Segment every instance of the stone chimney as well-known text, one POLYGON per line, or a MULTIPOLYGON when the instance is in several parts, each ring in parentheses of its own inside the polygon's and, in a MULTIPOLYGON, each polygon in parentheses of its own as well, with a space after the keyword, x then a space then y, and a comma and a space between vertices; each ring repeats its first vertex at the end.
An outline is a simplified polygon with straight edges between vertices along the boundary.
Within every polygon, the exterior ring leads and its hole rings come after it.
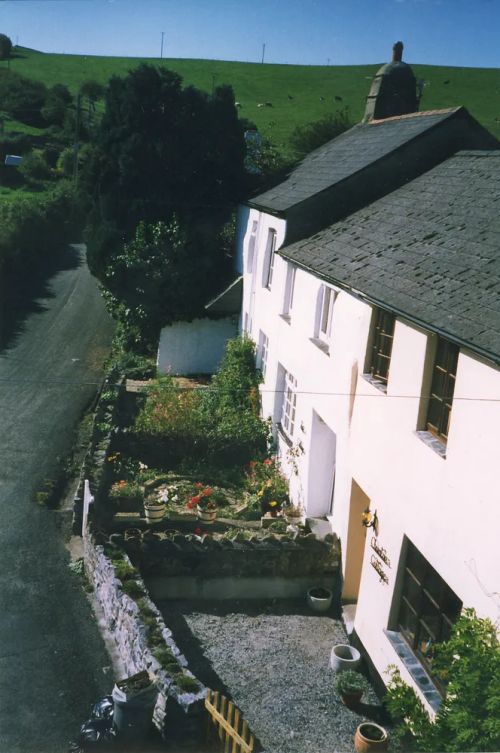
POLYGON ((402 61, 403 43, 399 41, 393 45, 392 62, 381 67, 374 77, 367 100, 363 122, 416 112, 418 108, 417 86, 415 77, 410 66, 402 61))

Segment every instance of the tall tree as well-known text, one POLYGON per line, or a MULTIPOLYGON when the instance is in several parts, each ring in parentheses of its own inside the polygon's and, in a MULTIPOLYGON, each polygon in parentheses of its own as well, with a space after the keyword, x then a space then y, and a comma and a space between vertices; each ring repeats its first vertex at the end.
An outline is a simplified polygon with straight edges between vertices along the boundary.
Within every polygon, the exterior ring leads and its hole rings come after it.
POLYGON ((100 206, 105 218, 115 223, 130 236, 139 220, 167 220, 175 213, 181 222, 186 218, 199 220, 203 217, 225 217, 242 195, 245 177, 243 163, 245 148, 242 128, 238 122, 232 90, 228 87, 219 87, 212 97, 192 87, 182 88, 181 76, 164 68, 142 65, 123 78, 112 77, 105 96, 105 111, 97 141, 101 155, 99 172, 100 206))
POLYGON ((12 48, 12 42, 10 38, 4 34, 0 34, 0 59, 6 59, 10 57, 12 48))
POLYGON ((183 88, 181 76, 164 68, 143 64, 124 77, 112 77, 105 95, 105 110, 96 139, 96 147, 81 172, 82 185, 94 199, 89 238, 89 265, 111 294, 111 308, 120 319, 130 309, 132 300, 138 293, 141 301, 132 304, 142 316, 135 317, 137 326, 150 332, 175 318, 194 316, 227 279, 228 269, 227 245, 222 242, 222 230, 245 191, 247 177, 244 167, 245 146, 243 125, 238 120, 232 89, 226 86, 218 87, 211 96, 193 87, 183 88), (167 305, 160 303, 165 292, 171 301, 167 305), (134 283, 136 275, 142 280, 140 286, 134 283))

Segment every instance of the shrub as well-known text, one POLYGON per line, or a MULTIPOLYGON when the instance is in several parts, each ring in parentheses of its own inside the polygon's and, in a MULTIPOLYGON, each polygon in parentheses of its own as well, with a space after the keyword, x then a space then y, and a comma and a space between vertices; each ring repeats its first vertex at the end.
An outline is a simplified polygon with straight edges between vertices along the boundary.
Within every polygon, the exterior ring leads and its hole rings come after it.
POLYGON ((19 171, 28 182, 35 182, 48 180, 51 176, 50 169, 40 150, 33 150, 23 157, 23 161, 19 167, 19 171))
POLYGON ((63 183, 51 191, 37 196, 19 196, 13 201, 0 203, 0 270, 13 274, 21 273, 25 275, 28 269, 34 274, 50 265, 51 259, 71 237, 75 230, 78 218, 75 212, 74 195, 71 185, 63 183))
POLYGON ((263 461, 250 461, 247 474, 247 487, 251 496, 256 498, 260 505, 262 514, 274 509, 280 509, 287 505, 289 500, 288 491, 288 482, 281 472, 278 461, 276 457, 268 458, 263 461))
POLYGON ((356 693, 360 691, 364 691, 369 687, 366 678, 361 674, 352 670, 347 670, 339 673, 336 679, 336 688, 339 693, 342 694, 356 693))
POLYGON ((473 609, 466 609, 454 626, 449 641, 434 647, 433 670, 446 688, 446 693, 435 719, 431 721, 423 705, 412 688, 404 683, 398 670, 390 666, 391 680, 385 702, 390 712, 395 718, 403 720, 395 730, 396 735, 404 740, 405 750, 432 751, 500 751, 500 648, 495 626, 490 620, 477 617, 473 609))
POLYGON ((126 561, 123 560, 115 562, 114 567, 116 577, 124 583, 127 581, 133 580, 138 577, 138 571, 134 566, 129 565, 126 561))
POLYGON ((301 159, 309 153, 342 133, 352 127, 348 109, 346 108, 335 113, 326 115, 317 121, 301 126, 297 126, 292 133, 289 140, 291 146, 297 158, 301 159))
POLYGON ((144 406, 136 419, 135 430, 142 441, 149 441, 150 451, 169 456, 170 462, 203 457, 206 461, 219 466, 246 463, 251 457, 266 452, 269 436, 269 425, 260 419, 258 413, 258 385, 261 377, 255 368, 253 343, 248 338, 236 338, 228 343, 225 357, 209 388, 197 390, 179 388, 171 376, 162 377, 149 392, 144 406))
POLYGON ((185 692, 195 693, 200 690, 200 686, 198 682, 193 678, 187 675, 180 673, 173 675, 173 680, 179 689, 185 692))
POLYGON ((123 592, 129 596, 134 599, 139 598, 144 596, 144 590, 140 583, 134 580, 127 580, 123 583, 122 588, 123 592))

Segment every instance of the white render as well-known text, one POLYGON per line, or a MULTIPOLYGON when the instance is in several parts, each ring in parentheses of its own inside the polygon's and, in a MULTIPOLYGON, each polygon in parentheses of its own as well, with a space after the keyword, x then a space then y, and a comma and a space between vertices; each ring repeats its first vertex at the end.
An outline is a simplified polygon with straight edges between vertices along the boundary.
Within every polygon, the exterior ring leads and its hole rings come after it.
POLYGON ((303 505, 308 516, 328 516, 342 543, 344 598, 357 603, 353 627, 382 679, 389 663, 398 665, 408 683, 413 681, 383 630, 395 628, 396 583, 404 535, 409 539, 467 607, 474 607, 479 615, 499 622, 500 609, 498 525, 500 404, 500 371, 496 366, 461 348, 445 459, 415 433, 423 428, 428 382, 436 336, 399 317, 396 321, 387 390, 387 394, 364 377, 373 308, 359 293, 339 290, 307 271, 296 268, 292 306, 288 312, 290 264, 276 254, 270 290, 265 287, 265 251, 270 228, 276 230, 276 250, 285 242, 286 221, 249 208, 240 213, 240 249, 244 279, 242 327, 258 344, 258 364, 264 335, 267 339, 265 381, 261 388, 263 414, 280 423, 285 371, 296 380, 296 406, 293 435, 287 439, 277 427, 276 433, 282 466, 290 479, 292 497, 303 505), (385 584, 371 565, 373 531, 362 527, 360 514, 366 506, 378 513, 379 527, 375 545, 384 548, 391 565, 381 564, 389 582, 385 584), (325 284, 333 290, 330 335, 321 335, 320 327, 325 284), (249 259, 249 243, 257 222, 253 259, 249 259))
POLYGON ((157 358, 157 366, 160 372, 176 375, 203 374, 212 374, 217 370, 223 355, 227 341, 237 335, 238 330, 237 317, 230 316, 219 319, 201 318, 189 322, 180 321, 161 329, 157 358))

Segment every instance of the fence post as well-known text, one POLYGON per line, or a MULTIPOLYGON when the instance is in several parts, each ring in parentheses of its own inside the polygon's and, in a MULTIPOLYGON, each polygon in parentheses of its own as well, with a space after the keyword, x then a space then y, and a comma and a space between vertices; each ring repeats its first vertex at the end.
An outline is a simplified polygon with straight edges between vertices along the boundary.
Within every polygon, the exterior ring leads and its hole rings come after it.
POLYGON ((94 498, 90 491, 89 481, 85 478, 84 485, 83 510, 82 529, 82 537, 84 537, 86 532, 87 526, 88 517, 90 506, 94 502, 94 498))

